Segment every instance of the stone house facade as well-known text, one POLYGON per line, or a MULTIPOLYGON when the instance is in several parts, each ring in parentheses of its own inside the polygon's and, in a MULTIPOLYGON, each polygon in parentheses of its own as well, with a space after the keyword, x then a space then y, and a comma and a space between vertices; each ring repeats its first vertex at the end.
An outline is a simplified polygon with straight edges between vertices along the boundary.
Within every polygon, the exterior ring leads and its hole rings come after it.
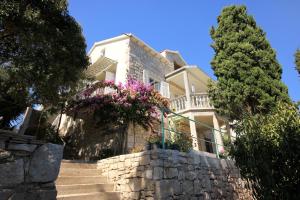
MULTIPOLYGON (((109 80, 118 83, 125 83, 129 77, 142 81, 146 84, 151 84, 164 96, 170 99, 171 107, 174 112, 169 115, 167 124, 171 124, 173 130, 183 132, 192 136, 194 150, 206 151, 212 153, 221 152, 223 148, 222 134, 232 134, 228 122, 216 114, 214 108, 210 103, 207 93, 207 83, 211 78, 197 66, 187 64, 178 51, 166 50, 158 52, 141 40, 132 34, 124 34, 119 36, 98 42, 95 42, 88 54, 91 64, 87 70, 87 74, 92 77, 97 81, 109 80), (176 116, 178 114, 196 121, 185 120, 185 118, 176 116)), ((128 134, 128 148, 132 147, 136 145, 145 143, 144 135, 148 133, 140 127, 136 127, 130 126, 128 134)), ((63 116, 60 129, 64 132, 71 123, 68 123, 67 116, 63 116)), ((175 134, 171 131, 166 131, 167 135, 175 134)))

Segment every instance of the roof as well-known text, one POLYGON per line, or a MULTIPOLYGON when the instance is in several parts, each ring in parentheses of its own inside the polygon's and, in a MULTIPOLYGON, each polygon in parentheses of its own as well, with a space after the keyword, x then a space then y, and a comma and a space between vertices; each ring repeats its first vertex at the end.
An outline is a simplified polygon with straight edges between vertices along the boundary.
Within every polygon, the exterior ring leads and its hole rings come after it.
POLYGON ((158 58, 163 62, 170 64, 171 64, 169 60, 163 56, 158 52, 151 47, 143 41, 131 33, 125 33, 121 35, 119 35, 119 36, 104 40, 97 42, 95 42, 91 48, 88 53, 88 57, 97 46, 111 43, 127 39, 129 39, 148 51, 149 52, 158 58))

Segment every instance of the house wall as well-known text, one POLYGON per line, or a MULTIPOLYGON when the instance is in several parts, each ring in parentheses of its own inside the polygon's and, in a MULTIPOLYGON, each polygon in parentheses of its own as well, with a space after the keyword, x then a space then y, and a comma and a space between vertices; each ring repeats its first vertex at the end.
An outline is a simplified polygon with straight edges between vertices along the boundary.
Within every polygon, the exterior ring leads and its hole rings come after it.
POLYGON ((129 76, 131 76, 141 81, 143 81, 143 71, 144 69, 148 71, 150 76, 151 77, 155 78, 157 81, 161 81, 165 80, 164 75, 172 71, 173 70, 173 66, 169 63, 167 64, 163 62, 157 57, 152 54, 148 51, 147 51, 135 41, 130 40, 129 45, 129 76))
POLYGON ((146 151, 138 153, 118 156, 98 161, 98 168, 102 170, 102 174, 115 184, 115 190, 121 193, 121 200, 139 200, 137 199, 157 200, 190 199, 188 200, 205 199, 217 200, 222 199, 238 200, 236 199, 252 200, 251 194, 251 190, 247 189, 246 185, 246 181, 242 180, 239 171, 235 166, 233 161, 215 158, 214 155, 202 152, 196 152, 184 153, 172 150, 162 150, 158 149, 156 150, 146 151))
POLYGON ((102 50, 105 49, 105 57, 107 57, 113 60, 117 61, 117 69, 116 74, 115 83, 119 83, 120 82, 125 83, 127 75, 128 68, 129 66, 129 40, 131 39, 127 38, 129 39, 124 39, 117 41, 101 45, 96 46, 93 50, 90 55, 89 54, 92 63, 93 63, 100 57, 101 53, 102 50))
POLYGON ((182 60, 182 59, 179 55, 179 54, 172 52, 165 51, 161 53, 161 55, 168 59, 171 63, 177 62, 176 63, 181 66, 187 65, 186 64, 184 60, 182 60))

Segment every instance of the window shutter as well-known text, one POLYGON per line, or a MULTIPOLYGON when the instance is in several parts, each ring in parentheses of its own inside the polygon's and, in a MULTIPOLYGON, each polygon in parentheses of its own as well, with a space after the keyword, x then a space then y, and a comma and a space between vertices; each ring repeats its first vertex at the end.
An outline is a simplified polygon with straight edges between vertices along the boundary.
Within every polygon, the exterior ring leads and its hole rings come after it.
POLYGON ((169 83, 162 81, 161 80, 160 88, 160 92, 162 95, 163 96, 167 98, 170 98, 169 83))
POLYGON ((143 83, 145 84, 149 84, 149 74, 147 70, 143 70, 143 83))

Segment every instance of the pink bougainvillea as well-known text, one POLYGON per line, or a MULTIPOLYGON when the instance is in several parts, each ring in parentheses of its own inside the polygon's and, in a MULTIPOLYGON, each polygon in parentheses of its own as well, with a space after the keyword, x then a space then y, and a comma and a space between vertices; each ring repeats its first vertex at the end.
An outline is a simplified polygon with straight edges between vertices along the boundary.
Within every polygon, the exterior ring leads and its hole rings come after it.
POLYGON ((79 116, 83 114, 88 115, 92 115, 98 124, 107 123, 125 123, 134 122, 146 128, 152 127, 152 123, 159 115, 158 108, 165 107, 169 108, 169 103, 167 99, 161 96, 161 94, 154 90, 151 85, 146 85, 139 81, 130 78, 124 85, 120 84, 115 84, 110 81, 104 81, 95 83, 85 90, 79 95, 79 99, 70 101, 66 109, 66 113, 79 116), (105 88, 109 88, 114 92, 104 93, 105 88), (95 92, 100 91, 102 92, 95 92))

